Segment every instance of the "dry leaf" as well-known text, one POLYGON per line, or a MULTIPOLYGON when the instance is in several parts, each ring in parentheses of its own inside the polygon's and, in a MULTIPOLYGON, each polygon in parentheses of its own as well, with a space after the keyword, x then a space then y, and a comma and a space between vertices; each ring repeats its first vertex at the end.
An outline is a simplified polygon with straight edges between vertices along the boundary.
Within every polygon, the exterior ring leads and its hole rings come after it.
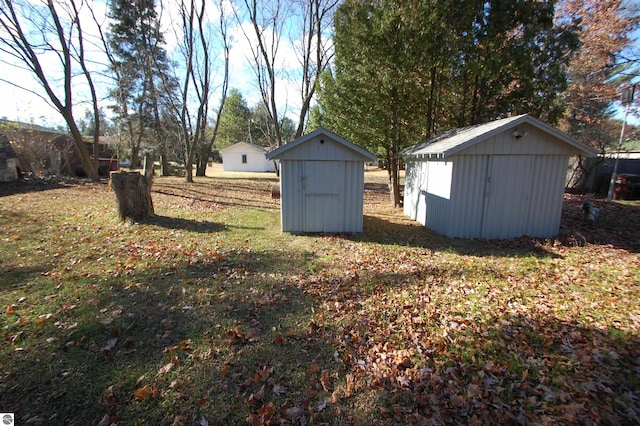
POLYGON ((116 405, 116 402, 115 397, 113 391, 113 386, 110 386, 104 391, 103 396, 103 401, 107 406, 112 407, 116 405))
POLYGON ((170 362, 159 369, 157 373, 159 375, 163 375, 167 373, 173 369, 175 365, 174 363, 170 362))
POLYGON ((285 393, 286 391, 286 387, 281 386, 277 384, 275 384, 272 389, 273 393, 279 396, 285 393))
POLYGON ((145 385, 144 387, 140 388, 137 389, 134 393, 134 395, 135 399, 139 400, 143 400, 149 397, 151 397, 156 398, 160 396, 160 392, 159 391, 155 386, 151 386, 145 385))
POLYGON ((101 349, 103 352, 111 352, 114 348, 117 343, 118 339, 119 338, 116 337, 109 339, 106 343, 101 349))
POLYGON ((173 421, 171 424, 171 426, 184 426, 187 424, 187 420, 185 416, 175 416, 173 421))
POLYGON ((109 414, 105 414, 104 416, 98 424, 98 426, 111 426, 111 417, 109 414))
POLYGON ((42 324, 52 319, 53 318, 53 314, 49 313, 47 314, 39 315, 36 319, 36 323, 38 324, 42 324))
POLYGON ((293 420, 301 418, 305 416, 305 412, 306 411, 301 408, 297 407, 290 407, 285 410, 285 413, 286 417, 293 420))

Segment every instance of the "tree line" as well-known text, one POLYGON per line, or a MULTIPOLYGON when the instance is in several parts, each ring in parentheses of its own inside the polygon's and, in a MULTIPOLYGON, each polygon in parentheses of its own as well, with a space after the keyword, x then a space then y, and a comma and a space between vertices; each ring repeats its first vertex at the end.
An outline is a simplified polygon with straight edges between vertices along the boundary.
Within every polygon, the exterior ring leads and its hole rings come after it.
MULTIPOLYGON (((638 58, 633 36, 638 27, 638 4, 630 0, 484 0, 132 0, 110 0, 106 11, 98 12, 95 3, 85 0, 52 1, 2 0, 0 11, 0 50, 34 74, 44 88, 40 93, 63 115, 73 137, 82 138, 75 116, 75 82, 82 78, 92 100, 85 126, 97 137, 104 119, 95 80, 109 81, 109 102, 115 129, 134 164, 143 149, 153 149, 168 171, 168 159, 179 159, 185 166, 187 182, 193 180, 192 164, 196 164, 196 174, 203 174, 212 149, 245 140, 274 148, 322 125, 387 159, 395 204, 399 204, 396 154, 406 147, 448 129, 476 124, 510 115, 528 113, 558 127, 604 153, 616 141, 615 105, 623 88, 636 81, 638 58), (230 51, 240 36, 248 41, 245 54, 254 76, 249 83, 261 98, 256 106, 248 107, 240 89, 229 87, 230 51), (296 119, 277 101, 280 82, 296 83, 299 109, 296 119), (54 53, 62 71, 63 91, 41 65, 43 55, 54 53), (98 49, 107 57, 107 66, 97 73, 88 50, 98 49), (287 46, 295 52, 295 69, 280 66, 287 46), (162 13, 171 13, 170 26, 162 26, 162 13), (175 48, 167 52, 167 36, 174 40, 175 48)), ((93 159, 76 144, 90 177, 93 159)))
POLYGON ((559 127, 586 143, 599 146, 601 153, 615 138, 611 132, 613 107, 622 88, 637 78, 637 51, 632 50, 632 32, 637 29, 638 15, 635 2, 584 0, 549 1, 514 0, 383 0, 375 1, 345 0, 337 9, 334 19, 335 58, 333 67, 323 77, 316 116, 320 122, 388 159, 394 205, 400 205, 396 158, 399 151, 444 130, 478 124, 512 115, 527 113, 559 127))
MULTIPOLYGON (((245 125, 242 140, 249 134, 249 124, 257 142, 276 146, 303 134, 309 109, 313 101, 319 76, 329 64, 332 50, 329 27, 337 0, 283 0, 269 1, 247 0, 112 0, 105 3, 86 0, 53 1, 0 0, 0 60, 31 72, 40 85, 40 90, 33 91, 57 110, 64 119, 88 176, 97 179, 97 153, 90 154, 84 144, 80 124, 98 140, 105 117, 98 81, 107 83, 109 90, 107 104, 121 143, 127 150, 133 165, 138 164, 142 149, 152 149, 162 162, 164 171, 168 170, 169 159, 179 160, 184 164, 186 180, 193 181, 192 164, 196 163, 196 174, 202 175, 220 130, 229 132, 222 115, 229 93, 237 97, 239 92, 230 91, 230 53, 233 43, 239 42, 229 32, 238 27, 248 46, 245 53, 255 77, 246 85, 255 87, 261 99, 245 125), (296 82, 299 89, 300 123, 293 122, 277 101, 277 85, 283 80, 296 82), (282 68, 281 46, 286 42, 292 46, 298 66, 294 74, 282 68), (80 92, 90 99, 89 117, 77 120, 80 92), (106 64, 96 64, 95 51, 99 51, 106 64), (167 37, 175 41, 171 50, 167 50, 167 37), (172 15, 166 19, 161 15, 166 12, 172 15)), ((0 77, 5 82, 21 87, 9 77, 0 77)), ((222 134, 220 140, 229 139, 229 134, 222 134)))

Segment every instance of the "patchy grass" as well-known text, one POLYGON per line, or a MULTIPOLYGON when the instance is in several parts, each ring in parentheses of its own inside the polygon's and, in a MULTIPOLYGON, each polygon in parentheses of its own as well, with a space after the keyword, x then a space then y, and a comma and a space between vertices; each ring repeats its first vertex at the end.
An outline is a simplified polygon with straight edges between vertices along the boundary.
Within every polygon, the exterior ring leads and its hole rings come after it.
POLYGON ((0 352, 0 411, 15 412, 20 424, 264 424, 601 423, 639 423, 640 373, 640 203, 591 200, 601 210, 599 223, 583 222, 580 209, 585 197, 567 195, 560 238, 546 241, 523 238, 511 241, 455 240, 435 235, 389 207, 384 172, 372 171, 366 175, 365 232, 360 235, 290 235, 279 231, 279 203, 271 199, 270 186, 278 181, 273 174, 217 174, 188 185, 177 178, 157 178, 153 195, 157 217, 139 225, 118 223, 114 197, 106 185, 77 182, 31 182, 0 187, 0 325, 4 344, 0 352))

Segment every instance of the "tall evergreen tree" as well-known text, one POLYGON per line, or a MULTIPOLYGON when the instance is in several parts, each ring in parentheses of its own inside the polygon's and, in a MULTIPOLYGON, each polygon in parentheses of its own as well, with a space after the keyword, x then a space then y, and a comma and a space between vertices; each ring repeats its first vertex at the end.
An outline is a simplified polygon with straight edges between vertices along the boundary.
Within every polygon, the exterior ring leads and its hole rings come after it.
POLYGON ((565 69, 571 51, 578 46, 572 22, 554 25, 554 1, 544 2, 532 0, 493 0, 482 2, 474 0, 377 0, 345 0, 337 10, 334 19, 335 62, 333 73, 325 73, 319 100, 326 125, 373 151, 383 150, 388 160, 393 201, 397 207, 400 203, 395 156, 401 149, 442 130, 474 124, 509 115, 528 112, 553 123, 562 112, 557 96, 567 85, 565 69))
POLYGON ((239 142, 246 140, 249 133, 251 115, 251 111, 241 93, 236 89, 231 89, 224 106, 220 119, 216 141, 216 148, 221 149, 239 142))
POLYGON ((131 155, 132 168, 138 163, 140 149, 144 141, 155 147, 164 139, 161 123, 161 118, 166 100, 176 88, 175 82, 169 77, 170 64, 164 46, 164 38, 160 30, 160 23, 156 12, 154 0, 114 0, 110 2, 109 16, 112 20, 107 36, 113 60, 111 65, 117 84, 111 93, 116 102, 114 109, 116 120, 127 137, 131 155))

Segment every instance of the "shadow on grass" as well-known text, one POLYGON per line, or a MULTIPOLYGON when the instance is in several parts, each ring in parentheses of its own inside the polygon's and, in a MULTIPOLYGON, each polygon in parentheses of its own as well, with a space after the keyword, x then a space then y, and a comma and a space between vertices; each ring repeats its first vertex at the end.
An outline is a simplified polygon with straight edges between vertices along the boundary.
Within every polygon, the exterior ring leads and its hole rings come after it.
POLYGON ((0 197, 26 193, 39 192, 57 189, 67 188, 70 186, 76 185, 82 182, 78 179, 72 178, 55 177, 48 179, 35 178, 31 177, 31 178, 8 182, 0 182, 0 197))
MULTIPOLYGON (((305 281, 303 273, 315 255, 308 252, 231 250, 214 259, 184 260, 176 264, 93 277, 54 283, 75 296, 59 301, 59 309, 46 321, 9 324, 4 334, 15 334, 2 352, 3 380, 0 384, 0 407, 15 414, 20 421, 76 425, 97 424, 107 415, 111 422, 133 424, 171 424, 183 416, 187 424, 244 424, 253 417, 265 424, 310 422, 318 424, 431 423, 542 423, 544 419, 560 423, 632 423, 638 417, 634 407, 640 394, 635 370, 640 353, 638 336, 621 330, 584 327, 534 310, 521 314, 500 306, 486 318, 470 321, 463 312, 441 311, 426 298, 410 297, 403 303, 384 304, 388 296, 362 288, 363 283, 342 277, 326 277, 325 283, 305 281), (398 358, 406 349, 409 360, 398 358)), ((405 277, 416 282, 434 275, 446 286, 440 268, 405 277)), ((390 279, 398 286, 398 277, 382 275, 369 278, 378 284, 390 279)))
MULTIPOLYGON (((372 419, 381 414, 389 420, 408 424, 422 420, 427 424, 522 424, 546 422, 565 424, 633 424, 640 418, 637 402, 640 397, 640 382, 637 375, 628 373, 637 370, 640 342, 639 336, 614 329, 604 330, 582 326, 578 323, 549 318, 505 314, 490 318, 484 323, 467 328, 464 322, 452 323, 457 328, 448 331, 457 338, 415 342, 394 340, 394 349, 387 357, 406 349, 414 353, 412 358, 376 372, 377 366, 384 365, 384 352, 372 357, 370 363, 352 365, 352 374, 358 377, 358 385, 367 388, 366 382, 376 382, 378 398, 376 402, 382 410, 368 412, 372 419)), ((357 342, 369 342, 369 347, 342 346, 341 352, 351 354, 374 354, 384 341, 379 338, 359 335, 353 329, 350 334, 360 337, 357 342)))
POLYGON ((636 253, 640 253, 640 201, 619 201, 607 202, 606 199, 589 194, 565 194, 564 206, 561 227, 561 238, 574 241, 580 244, 610 245, 636 253), (585 221, 583 207, 584 202, 588 202, 600 211, 596 221, 585 221))
POLYGON ((179 229, 199 233, 210 233, 222 231, 226 229, 225 225, 218 224, 214 222, 193 220, 189 219, 178 218, 156 215, 139 222, 145 224, 154 225, 169 229, 177 230, 179 229))
POLYGON ((97 424, 106 416, 114 423, 151 424, 171 424, 179 416, 186 416, 190 425, 206 418, 210 424, 244 424, 248 416, 269 404, 279 408, 278 416, 283 416, 287 403, 305 407, 330 395, 319 385, 323 372, 333 380, 344 375, 333 359, 335 348, 312 327, 313 302, 296 283, 277 275, 279 267, 291 272, 304 268, 309 255, 276 251, 256 252, 230 251, 212 259, 199 260, 141 270, 129 269, 121 273, 108 272, 105 276, 58 283, 74 294, 73 300, 59 300, 60 306, 42 321, 17 322, 5 328, 5 337, 13 335, 2 356, 3 381, 0 385, 0 405, 5 411, 14 412, 20 423, 33 422, 74 425, 97 424))
POLYGON ((198 204, 208 208, 215 209, 230 207, 245 207, 271 211, 279 209, 279 204, 271 199, 271 182, 262 179, 253 181, 249 180, 225 179, 220 180, 216 179, 209 182, 196 182, 189 184, 178 184, 174 182, 159 181, 154 185, 152 192, 169 196, 176 197, 186 200, 193 204, 198 204))
MULTIPOLYGON (((327 310, 322 315, 326 325, 338 324, 337 334, 326 335, 339 349, 339 353, 348 363, 347 368, 354 379, 355 398, 371 391, 376 397, 363 414, 362 424, 373 424, 375 418, 399 424, 635 424, 640 417, 637 402, 640 399, 640 381, 637 374, 640 338, 636 331, 626 331, 624 321, 621 326, 586 325, 584 320, 559 318, 546 310, 512 303, 510 309, 502 309, 499 301, 489 310, 482 300, 475 301, 480 306, 472 307, 465 290, 457 292, 460 304, 455 299, 449 303, 436 297, 450 298, 457 293, 430 287, 400 285, 398 288, 376 289, 375 293, 363 298, 363 280, 333 279, 331 285, 316 286, 315 290, 336 304, 325 305, 327 310), (405 298, 395 296, 409 290, 405 298), (469 308, 459 312, 458 308, 463 304, 469 308), (354 305, 363 307, 360 310, 351 308, 354 305)), ((580 310, 577 300, 566 302, 580 310)), ((336 333, 336 328, 328 328, 327 333, 336 333)))
POLYGON ((523 257, 536 257, 540 258, 553 257, 559 257, 556 253, 546 250, 540 240, 526 237, 508 240, 458 239, 443 237, 416 223, 400 223, 375 216, 364 215, 364 232, 360 234, 345 234, 345 237, 357 241, 372 242, 383 244, 417 247, 439 251, 454 252, 463 255, 486 256, 523 257))
POLYGON ((0 291, 5 290, 15 290, 16 288, 24 285, 34 278, 41 276, 51 270, 51 265, 43 264, 37 264, 39 265, 27 266, 22 265, 10 266, 4 266, 0 265, 0 291))

